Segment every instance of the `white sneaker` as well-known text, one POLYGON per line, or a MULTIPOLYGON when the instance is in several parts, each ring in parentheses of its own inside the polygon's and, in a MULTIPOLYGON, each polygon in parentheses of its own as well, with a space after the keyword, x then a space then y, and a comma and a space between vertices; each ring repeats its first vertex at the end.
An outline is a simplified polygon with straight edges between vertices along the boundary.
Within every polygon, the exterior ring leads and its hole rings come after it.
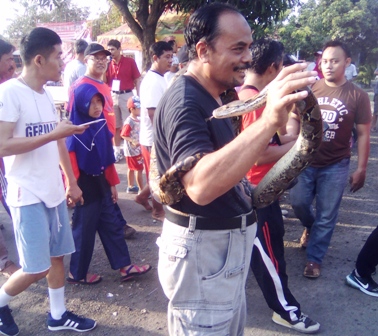
POLYGON ((302 313, 300 317, 297 321, 294 321, 290 322, 283 319, 280 315, 275 312, 274 311, 272 318, 273 322, 282 326, 284 326, 302 333, 310 334, 314 334, 318 332, 320 328, 320 324, 312 320, 306 315, 302 313))

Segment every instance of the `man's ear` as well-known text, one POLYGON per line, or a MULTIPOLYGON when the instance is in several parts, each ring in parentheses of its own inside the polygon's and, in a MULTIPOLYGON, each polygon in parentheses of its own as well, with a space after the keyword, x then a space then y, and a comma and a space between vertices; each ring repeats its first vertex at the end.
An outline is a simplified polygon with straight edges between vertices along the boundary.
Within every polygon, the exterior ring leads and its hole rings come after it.
POLYGON ((196 49, 198 57, 199 60, 204 63, 208 63, 209 59, 209 54, 210 48, 208 44, 204 41, 199 41, 196 45, 196 49))
POLYGON ((157 62, 159 58, 157 55, 153 55, 152 60, 153 62, 157 62))
POLYGON ((346 59, 346 67, 348 67, 351 63, 351 58, 349 57, 347 58, 346 59))
POLYGON ((43 65, 45 61, 45 58, 41 55, 39 54, 35 56, 34 59, 34 63, 39 67, 43 65))

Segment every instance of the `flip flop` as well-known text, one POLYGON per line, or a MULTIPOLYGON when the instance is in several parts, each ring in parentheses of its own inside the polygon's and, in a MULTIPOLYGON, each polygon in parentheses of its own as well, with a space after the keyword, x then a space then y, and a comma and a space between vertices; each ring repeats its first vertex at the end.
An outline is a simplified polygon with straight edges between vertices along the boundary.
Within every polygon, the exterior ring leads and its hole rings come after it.
POLYGON ((67 283, 72 284, 73 284, 92 285, 97 284, 102 281, 102 277, 96 274, 87 274, 86 279, 78 280, 72 279, 74 278, 68 277, 66 279, 67 283), (89 276, 89 280, 88 278, 89 276))
POLYGON ((151 266, 147 264, 142 266, 139 266, 132 264, 128 266, 121 272, 121 274, 121 279, 120 277, 121 282, 124 282, 130 280, 134 278, 134 276, 139 276, 144 274, 151 270, 152 268, 151 266), (138 272, 129 272, 133 269, 137 271, 138 272), (122 275, 122 274, 126 274, 124 275, 122 275))

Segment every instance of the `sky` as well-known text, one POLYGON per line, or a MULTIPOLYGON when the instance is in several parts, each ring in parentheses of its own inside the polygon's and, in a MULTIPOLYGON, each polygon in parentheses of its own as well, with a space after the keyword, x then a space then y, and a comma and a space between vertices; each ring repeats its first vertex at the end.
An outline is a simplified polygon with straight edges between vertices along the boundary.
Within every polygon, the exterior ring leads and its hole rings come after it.
MULTIPOLYGON (((7 10, 0 10, 0 34, 3 34, 8 25, 17 17, 17 9, 19 10, 23 8, 18 4, 17 0, 13 2, 10 0, 1 0, 2 9, 3 7, 7 10)), ((100 13, 104 10, 108 8, 108 4, 107 0, 72 0, 72 3, 81 7, 89 7, 91 13, 89 19, 93 19, 97 18, 100 13)))

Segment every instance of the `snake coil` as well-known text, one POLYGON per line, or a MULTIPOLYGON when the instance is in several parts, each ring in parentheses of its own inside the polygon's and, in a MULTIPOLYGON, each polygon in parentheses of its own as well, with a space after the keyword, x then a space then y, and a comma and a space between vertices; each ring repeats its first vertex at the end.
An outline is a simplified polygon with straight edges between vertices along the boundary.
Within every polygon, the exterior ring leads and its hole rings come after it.
MULTIPOLYGON (((273 202, 291 185, 293 181, 312 161, 317 150, 321 144, 323 131, 323 124, 320 110, 316 98, 308 87, 301 89, 308 91, 308 96, 303 100, 295 103, 299 111, 300 121, 300 132, 297 140, 293 147, 278 161, 259 183, 253 191, 252 199, 254 208, 261 208, 267 206, 273 202)), ((154 199, 163 204, 171 205, 180 201, 185 194, 185 190, 181 182, 181 178, 191 169, 192 169, 205 154, 201 153, 189 157, 177 163, 167 170, 161 177, 158 170, 155 147, 153 145, 151 153, 150 174, 149 182, 151 191, 154 199)), ((268 88, 266 88, 254 97, 244 101, 234 101, 219 108, 213 111, 214 118, 224 118, 238 116, 257 109, 265 105, 268 88)))

